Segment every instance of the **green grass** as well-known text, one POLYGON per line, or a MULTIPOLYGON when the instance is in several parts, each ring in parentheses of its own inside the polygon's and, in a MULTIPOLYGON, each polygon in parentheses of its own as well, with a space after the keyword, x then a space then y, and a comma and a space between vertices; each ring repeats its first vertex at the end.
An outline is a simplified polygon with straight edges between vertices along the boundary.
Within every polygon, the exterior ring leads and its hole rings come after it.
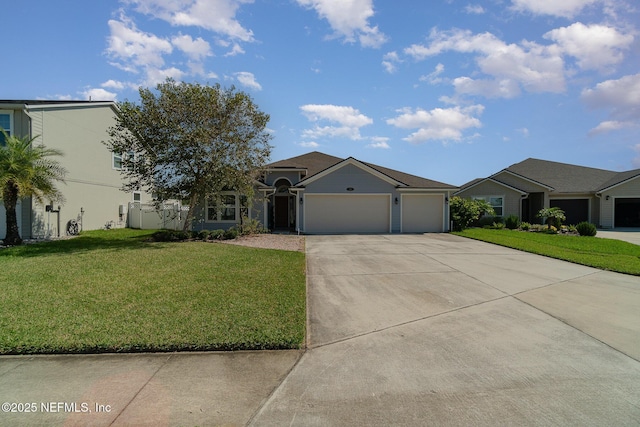
POLYGON ((635 275, 640 275, 640 246, 618 240, 568 235, 554 235, 541 233, 523 232, 508 230, 498 230, 474 228, 454 233, 460 236, 479 240, 550 257, 606 270, 635 275))
POLYGON ((155 243, 147 241, 151 232, 144 230, 109 230, 88 232, 75 239, 43 243, 0 250, 0 354, 67 353, 262 349, 298 348, 303 345, 305 334, 305 259, 303 253, 249 248, 240 246, 201 242, 155 243))

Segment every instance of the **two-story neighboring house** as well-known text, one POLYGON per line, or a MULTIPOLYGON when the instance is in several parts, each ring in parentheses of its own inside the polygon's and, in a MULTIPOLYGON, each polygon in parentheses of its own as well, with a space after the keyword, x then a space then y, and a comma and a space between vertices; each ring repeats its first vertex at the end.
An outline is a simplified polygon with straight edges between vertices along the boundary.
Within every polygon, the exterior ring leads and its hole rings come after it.
MULTIPOLYGON (((108 140, 107 128, 115 123, 116 107, 114 102, 18 100, 0 100, 0 124, 10 135, 33 137, 39 136, 33 143, 63 151, 63 156, 56 158, 67 171, 66 184, 57 184, 65 199, 64 204, 42 205, 29 198, 21 200, 18 206, 18 222, 22 238, 37 238, 64 235, 70 219, 78 221, 84 230, 99 229, 106 226, 123 227, 127 224, 127 202, 149 198, 143 193, 126 193, 121 190, 122 185, 120 157, 111 153, 102 142, 108 140)), ((0 200, 0 239, 6 235, 5 213, 0 200)))
POLYGON ((243 212, 251 218, 257 220, 271 230, 285 230, 311 234, 316 233, 409 233, 440 232, 449 231, 449 196, 458 189, 454 186, 364 162, 351 157, 344 159, 318 152, 311 152, 306 154, 274 162, 266 166, 266 172, 261 182, 256 182, 254 199, 251 208, 244 209, 243 197, 231 192, 223 197, 222 206, 217 206, 207 200, 196 214, 196 229, 209 229, 228 228, 238 223, 243 212))

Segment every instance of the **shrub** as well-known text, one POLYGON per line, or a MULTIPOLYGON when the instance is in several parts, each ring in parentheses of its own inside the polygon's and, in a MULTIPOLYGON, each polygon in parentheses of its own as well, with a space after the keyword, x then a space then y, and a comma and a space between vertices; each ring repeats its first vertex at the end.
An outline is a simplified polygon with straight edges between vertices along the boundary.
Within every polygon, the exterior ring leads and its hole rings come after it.
POLYGON ((504 218, 499 216, 484 216, 480 218, 479 218, 477 222, 476 221, 477 226, 482 227, 484 228, 488 226, 493 227, 494 224, 499 223, 504 223, 504 218))
POLYGON ((531 227, 531 224, 527 222, 522 222, 520 225, 520 229, 523 231, 529 231, 531 227))
POLYGON ((538 232, 542 231, 546 229, 546 227, 540 224, 531 224, 530 227, 530 231, 534 232, 538 232))
POLYGON ((499 229, 497 230, 503 229, 505 228, 505 224, 501 222, 495 222, 492 224, 492 228, 495 229, 499 229))
POLYGON ((191 234, 192 233, 188 232, 177 230, 160 230, 152 234, 152 240, 159 242, 168 242, 186 240, 190 238, 191 234))
POLYGON ((222 240, 224 237, 225 231, 221 229, 215 229, 217 230, 212 230, 209 235, 209 239, 212 240, 222 240))
POLYGON ((200 232, 199 230, 197 237, 202 240, 207 240, 209 236, 210 233, 209 230, 201 230, 200 232))
POLYGON ((547 234, 556 234, 558 233, 558 229, 554 226, 550 225, 543 231, 547 234))
POLYGON ((520 220, 518 216, 516 215, 511 215, 505 218, 505 227, 511 230, 514 230, 518 228, 520 224, 520 220))
POLYGON ((238 237, 238 230, 234 227, 232 227, 225 231, 224 230, 223 239, 228 240, 234 239, 238 237))
POLYGON ((454 224, 454 231, 460 231, 469 227, 472 223, 478 220, 483 214, 494 214, 493 210, 489 203, 483 200, 476 200, 466 199, 456 196, 451 198, 450 203, 450 208, 451 218, 454 224))
POLYGON ((585 221, 580 223, 576 225, 576 229, 580 236, 596 236, 597 232, 596 226, 595 225, 585 221))
POLYGON ((256 219, 248 219, 247 217, 243 217, 242 223, 237 226, 238 232, 241 235, 261 234, 266 233, 266 231, 260 222, 256 219))
POLYGON ((561 227, 562 221, 566 220, 565 212, 556 206, 551 208, 546 208, 542 209, 538 212, 537 217, 542 218, 549 226, 553 226, 557 229, 561 227))

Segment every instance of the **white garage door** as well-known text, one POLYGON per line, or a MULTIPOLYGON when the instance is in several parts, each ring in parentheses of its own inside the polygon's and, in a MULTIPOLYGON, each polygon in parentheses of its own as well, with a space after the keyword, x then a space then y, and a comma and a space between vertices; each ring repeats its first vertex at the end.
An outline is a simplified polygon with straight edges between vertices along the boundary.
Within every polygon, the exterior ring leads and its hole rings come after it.
POLYGON ((365 195, 354 194, 344 195, 320 195, 306 194, 304 202, 305 232, 310 233, 390 233, 390 195, 369 194, 365 195))
POLYGON ((402 195, 402 232, 406 233, 439 232, 443 232, 443 211, 444 199, 442 195, 402 195))

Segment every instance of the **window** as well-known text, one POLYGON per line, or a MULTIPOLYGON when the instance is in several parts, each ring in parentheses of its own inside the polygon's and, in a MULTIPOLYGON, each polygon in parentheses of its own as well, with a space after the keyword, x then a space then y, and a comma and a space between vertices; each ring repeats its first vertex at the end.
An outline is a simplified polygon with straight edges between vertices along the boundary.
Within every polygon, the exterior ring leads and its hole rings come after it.
MULTIPOLYGON (((112 155, 112 168, 118 170, 124 169, 123 168, 123 158, 122 153, 117 153, 113 152, 112 155)), ((134 159, 135 153, 131 151, 131 152, 126 153, 125 158, 130 158, 134 159)))
POLYGON ((139 192, 133 192, 133 201, 136 202, 140 202, 141 200, 141 193, 139 192))
POLYGON ((237 199, 236 195, 227 193, 222 195, 220 199, 220 204, 218 205, 214 199, 208 199, 206 205, 206 221, 237 221, 237 211, 238 213, 237 199))
POLYGON ((112 165, 113 169, 117 169, 118 170, 122 169, 122 155, 119 153, 112 153, 112 165))
MULTIPOLYGON (((12 112, 0 112, 0 126, 10 137, 12 134, 12 112)), ((4 135, 0 132, 0 145, 5 146, 5 139, 4 135)))
POLYGON ((501 196, 478 196, 472 198, 475 200, 484 200, 488 202, 494 210, 496 216, 503 216, 504 211, 503 207, 504 203, 504 198, 501 196))

